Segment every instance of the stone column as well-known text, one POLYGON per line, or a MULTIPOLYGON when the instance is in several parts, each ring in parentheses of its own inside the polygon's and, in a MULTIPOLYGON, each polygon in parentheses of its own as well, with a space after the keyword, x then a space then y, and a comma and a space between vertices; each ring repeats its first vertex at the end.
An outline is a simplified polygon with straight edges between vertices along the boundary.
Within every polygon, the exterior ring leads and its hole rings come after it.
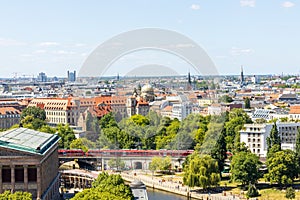
POLYGON ((40 200, 41 199, 42 191, 42 187, 41 172, 41 167, 39 164, 37 167, 37 200, 40 200))
POLYGON ((28 165, 23 165, 24 169, 24 190, 27 191, 28 191, 28 165))
POLYGON ((9 166, 11 167, 11 193, 14 193, 15 189, 15 166, 13 165, 9 166))
POLYGON ((0 193, 3 193, 3 184, 2 181, 3 183, 2 178, 2 165, 0 165, 0 193))

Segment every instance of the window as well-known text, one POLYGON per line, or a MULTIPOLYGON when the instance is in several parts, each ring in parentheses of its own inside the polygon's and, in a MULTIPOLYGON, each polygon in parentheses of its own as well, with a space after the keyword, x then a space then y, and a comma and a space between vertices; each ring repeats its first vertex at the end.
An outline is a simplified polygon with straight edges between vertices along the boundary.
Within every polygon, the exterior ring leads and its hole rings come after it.
POLYGON ((34 166, 29 166, 28 169, 28 182, 36 182, 37 180, 37 168, 34 166))
POLYGON ((15 182, 24 182, 24 170, 23 166, 16 166, 15 169, 15 182))
POLYGON ((3 166, 2 169, 2 182, 5 183, 10 183, 11 181, 11 170, 9 166, 3 166))

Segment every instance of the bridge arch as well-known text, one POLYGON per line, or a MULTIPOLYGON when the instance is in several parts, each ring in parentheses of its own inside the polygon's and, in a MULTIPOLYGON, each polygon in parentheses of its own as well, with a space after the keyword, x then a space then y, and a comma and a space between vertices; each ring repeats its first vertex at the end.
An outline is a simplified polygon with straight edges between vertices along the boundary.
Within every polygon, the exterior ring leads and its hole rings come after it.
POLYGON ((142 162, 138 161, 137 161, 135 162, 134 163, 134 169, 143 169, 143 165, 142 162))
POLYGON ((143 28, 125 32, 113 37, 99 45, 88 57, 84 62, 79 72, 79 76, 89 76, 93 77, 98 76, 102 76, 116 60, 127 54, 137 51, 148 49, 164 51, 172 54, 184 60, 192 66, 196 71, 205 75, 214 75, 218 74, 216 67, 211 59, 204 50, 195 42, 189 38, 177 32, 169 30, 156 28, 143 28))

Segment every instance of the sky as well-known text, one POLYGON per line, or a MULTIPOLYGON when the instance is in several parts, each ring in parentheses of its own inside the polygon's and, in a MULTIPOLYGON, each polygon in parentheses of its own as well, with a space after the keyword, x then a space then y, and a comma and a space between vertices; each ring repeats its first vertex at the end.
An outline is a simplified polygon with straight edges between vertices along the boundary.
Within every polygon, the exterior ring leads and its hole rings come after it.
MULTIPOLYGON (((300 74, 300 0, 285 1, 281 0, 147 0, 80 0, 55 0, 47 1, 31 0, 21 1, 13 0, 7 1, 1 0, 0 13, 0 77, 36 77, 39 72, 44 72, 49 76, 65 77, 69 69, 79 71, 87 57, 95 48, 116 35, 136 29, 145 28, 157 28, 175 31, 188 37, 201 46, 214 62, 220 74, 239 74, 241 65, 243 65, 245 75, 264 74, 300 74)), ((180 74, 195 73, 190 65, 180 58, 168 53, 154 50, 142 50, 122 56, 107 70, 106 75, 123 75, 137 67, 154 64, 168 67, 176 71, 180 74)))

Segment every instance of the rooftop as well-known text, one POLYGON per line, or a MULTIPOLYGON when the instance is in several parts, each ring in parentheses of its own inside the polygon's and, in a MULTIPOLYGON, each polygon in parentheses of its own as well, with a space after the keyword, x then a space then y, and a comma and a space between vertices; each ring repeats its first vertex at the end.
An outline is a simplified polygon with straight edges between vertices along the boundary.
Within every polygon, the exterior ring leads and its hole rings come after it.
POLYGON ((58 135, 45 133, 29 129, 23 128, 14 128, 16 129, 7 130, 9 131, 0 132, 0 147, 2 147, 17 150, 36 154, 40 155, 44 155, 50 147, 57 143, 59 141, 59 137, 57 136, 58 135))

